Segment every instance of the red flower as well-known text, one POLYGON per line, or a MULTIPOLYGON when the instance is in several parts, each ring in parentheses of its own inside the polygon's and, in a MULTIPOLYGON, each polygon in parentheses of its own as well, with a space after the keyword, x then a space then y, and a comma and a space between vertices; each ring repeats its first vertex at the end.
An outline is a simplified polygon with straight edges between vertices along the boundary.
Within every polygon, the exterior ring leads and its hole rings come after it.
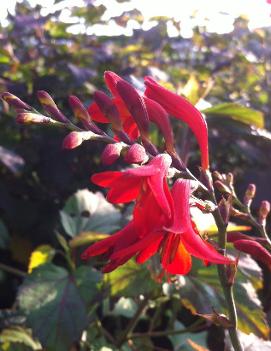
POLYGON ((199 144, 201 151, 201 163, 204 170, 208 169, 209 165, 208 142, 208 132, 207 125, 205 120, 199 111, 189 102, 184 98, 166 89, 160 85, 150 77, 146 77, 145 80, 146 89, 145 94, 148 97, 156 101, 171 115, 187 123, 190 128, 193 132, 199 144))
POLYGON ((178 179, 174 184, 171 195, 165 181, 163 188, 165 198, 172 212, 170 217, 163 211, 153 192, 149 192, 147 188, 142 189, 141 195, 138 199, 135 207, 132 221, 122 230, 108 238, 89 247, 83 254, 84 259, 104 253, 106 253, 110 262, 104 267, 103 271, 108 272, 113 270, 124 263, 135 255, 137 263, 143 263, 156 253, 160 253, 163 270, 171 274, 186 274, 190 271, 192 262, 191 255, 206 261, 218 264, 228 264, 233 262, 230 259, 220 254, 210 245, 201 238, 195 231, 192 224, 189 211, 190 185, 190 181, 178 179))
POLYGON ((171 213, 170 207, 167 200, 164 189, 164 184, 169 167, 171 163, 171 157, 166 154, 160 154, 152 159, 148 164, 136 168, 132 168, 121 172, 119 171, 108 171, 96 174, 91 177, 92 182, 106 188, 110 188, 107 197, 108 201, 115 203, 126 203, 134 200, 139 197, 142 191, 145 187, 154 194, 154 196, 164 212, 170 217, 171 213))

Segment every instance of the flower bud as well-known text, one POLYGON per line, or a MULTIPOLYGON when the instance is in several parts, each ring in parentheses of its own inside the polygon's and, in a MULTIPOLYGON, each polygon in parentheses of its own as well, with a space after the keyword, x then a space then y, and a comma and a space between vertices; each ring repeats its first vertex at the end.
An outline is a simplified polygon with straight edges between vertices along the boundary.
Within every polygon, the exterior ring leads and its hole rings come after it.
POLYGON ((243 198, 243 203, 248 207, 250 207, 253 199, 255 197, 256 191, 256 185, 254 184, 249 184, 245 193, 244 200, 243 198))
POLYGON ((22 124, 56 124, 57 122, 49 117, 42 115, 34 113, 24 112, 26 113, 19 113, 16 118, 16 122, 22 124))
POLYGON ((73 131, 67 135, 64 139, 62 145, 63 148, 66 149, 73 149, 77 147, 82 144, 83 141, 89 140, 96 136, 97 135, 90 131, 83 131, 81 132, 73 131))
POLYGON ((123 147, 121 143, 117 143, 113 144, 109 144, 105 147, 101 156, 101 160, 104 165, 110 165, 114 163, 115 161, 119 159, 121 153, 122 147, 123 147))
POLYGON ((70 96, 69 98, 69 102, 70 106, 73 111, 75 117, 82 121, 84 121, 89 122, 91 119, 89 114, 87 110, 84 106, 80 100, 80 99, 75 96, 70 96))
POLYGON ((146 106, 144 101, 137 91, 134 87, 124 80, 117 81, 116 88, 118 93, 122 99, 126 106, 128 110, 134 119, 140 131, 142 136, 147 137, 148 133, 149 125, 149 118, 146 106))
POLYGON ((226 176, 226 180, 229 186, 233 186, 234 178, 233 174, 230 172, 231 173, 227 173, 226 176))
POLYGON ((41 91, 43 90, 37 92, 37 96, 44 109, 53 117, 57 120, 64 123, 68 122, 68 120, 58 108, 51 96, 45 91, 41 91))
POLYGON ((32 109, 32 107, 28 105, 28 104, 24 102, 16 96, 8 92, 5 92, 1 94, 1 98, 5 101, 11 106, 12 106, 16 109, 22 109, 31 111, 32 109))
POLYGON ((114 104, 110 97, 109 97, 104 93, 100 91, 96 91, 94 94, 94 99, 96 103, 101 111, 108 119, 112 124, 113 131, 114 130, 122 130, 122 124, 117 107, 114 104))
POLYGON ((256 241, 252 240, 247 240, 241 239, 243 240, 238 240, 234 242, 234 247, 238 250, 246 253, 250 255, 255 259, 265 264, 270 270, 271 268, 271 255, 261 244, 256 241))
POLYGON ((216 171, 214 171, 213 174, 214 179, 222 181, 223 179, 223 178, 220 172, 216 171))
POLYGON ((240 211, 232 207, 231 207, 230 211, 230 215, 237 218, 244 220, 248 220, 249 219, 249 215, 246 213, 240 211))
POLYGON ((262 201, 259 209, 259 220, 260 224, 265 224, 266 219, 270 211, 270 202, 268 201, 262 201))
POLYGON ((216 180, 214 183, 214 184, 218 191, 222 192, 220 193, 231 194, 231 192, 230 188, 221 181, 220 180, 216 180))
POLYGON ((218 205, 218 208, 222 218, 225 224, 228 224, 229 220, 231 204, 231 199, 225 200, 227 199, 222 198, 218 205))
POLYGON ((146 162, 148 160, 148 156, 143 146, 137 143, 134 144, 128 148, 128 150, 124 157, 124 160, 128 163, 134 163, 138 164, 146 162))

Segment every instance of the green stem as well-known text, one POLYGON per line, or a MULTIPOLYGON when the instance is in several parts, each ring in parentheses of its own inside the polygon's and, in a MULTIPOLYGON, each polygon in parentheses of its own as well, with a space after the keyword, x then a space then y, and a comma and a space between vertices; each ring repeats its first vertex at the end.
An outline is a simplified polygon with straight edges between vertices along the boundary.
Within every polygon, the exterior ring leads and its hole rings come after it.
MULTIPOLYGON (((243 351, 243 347, 242 347, 238 338, 237 331, 237 314, 236 309, 233 292, 233 285, 228 282, 226 271, 226 267, 223 265, 217 265, 218 273, 220 281, 223 291, 228 311, 229 319, 232 325, 229 329, 229 333, 232 345, 235 351, 243 351)), ((218 238, 218 242, 221 253, 225 255, 226 251, 226 234, 227 224, 225 224, 218 209, 213 213, 214 217, 218 230, 219 235, 218 238)), ((216 203, 214 192, 212 195, 213 199, 216 203)))
POLYGON ((128 324, 127 328, 124 331, 120 337, 117 344, 120 346, 124 343, 123 342, 127 340, 127 338, 130 338, 130 335, 134 329, 140 318, 142 313, 148 304, 148 300, 145 296, 145 298, 140 304, 137 311, 134 316, 130 321, 128 324))

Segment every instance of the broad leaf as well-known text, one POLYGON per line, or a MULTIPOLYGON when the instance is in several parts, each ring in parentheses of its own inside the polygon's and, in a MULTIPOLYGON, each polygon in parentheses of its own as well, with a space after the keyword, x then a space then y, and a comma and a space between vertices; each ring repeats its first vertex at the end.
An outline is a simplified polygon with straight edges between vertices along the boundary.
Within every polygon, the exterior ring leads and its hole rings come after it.
POLYGON ((27 324, 32 328, 34 336, 41 342, 42 346, 49 350, 65 351, 69 348, 73 341, 79 340, 83 330, 87 325, 88 320, 87 317, 86 302, 89 302, 92 297, 92 289, 96 290, 96 285, 97 279, 92 276, 93 272, 91 272, 91 278, 89 278, 87 268, 83 267, 75 273, 75 276, 70 275, 64 268, 48 263, 37 268, 26 279, 20 289, 18 297, 19 305, 22 310, 27 316, 27 324), (90 297, 86 297, 86 291, 88 285, 90 297))
POLYGON ((150 273, 148 269, 144 265, 140 265, 136 264, 132 259, 125 264, 119 267, 119 268, 112 272, 104 275, 105 281, 109 283, 111 287, 111 294, 120 296, 129 297, 135 297, 141 294, 147 294, 151 292, 155 291, 160 288, 160 285, 156 284, 152 278, 150 273))
POLYGON ((121 218, 121 214, 114 206, 107 202, 102 193, 99 192, 93 193, 86 189, 77 191, 74 195, 70 197, 62 211, 60 211, 61 222, 66 232, 69 236, 73 237, 83 232, 111 233, 119 228, 119 222, 121 218))
POLYGON ((264 128, 264 116, 262 112, 243 106, 236 103, 224 103, 217 105, 213 106, 202 111, 207 117, 212 116, 222 116, 229 117, 242 123, 254 126, 258 128, 264 128))

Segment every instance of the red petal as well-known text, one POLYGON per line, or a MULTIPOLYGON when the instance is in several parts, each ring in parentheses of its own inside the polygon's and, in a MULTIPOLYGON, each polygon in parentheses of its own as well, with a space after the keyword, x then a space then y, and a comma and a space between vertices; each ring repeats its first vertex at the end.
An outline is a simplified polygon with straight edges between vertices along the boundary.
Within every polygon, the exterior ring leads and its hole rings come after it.
POLYGON ((170 115, 172 115, 188 124, 191 129, 195 135, 200 147, 201 151, 201 161, 203 169, 208 169, 209 165, 208 142, 208 132, 207 125, 205 120, 199 111, 189 102, 184 98, 166 89, 153 80, 151 77, 145 77, 145 83, 146 87, 145 95, 161 104, 170 115))
POLYGON ((92 103, 88 108, 88 112, 93 120, 97 122, 104 123, 110 123, 110 122, 107 117, 103 114, 96 103, 92 103))
POLYGON ((191 255, 190 255, 181 241, 180 241, 174 258, 172 262, 163 265, 164 269, 171 274, 180 274, 184 275, 188 273, 191 269, 192 263, 191 255))
POLYGON ((131 176, 131 177, 124 175, 122 178, 118 179, 112 184, 112 188, 109 191, 107 195, 107 200, 112 203, 126 203, 130 202, 134 200, 138 197, 140 191, 141 185, 141 180, 140 178, 131 176))
POLYGON ((114 182, 115 181, 123 176, 122 172, 116 171, 108 171, 104 172, 98 173, 92 175, 91 180, 93 183, 102 187, 110 187, 114 182))
POLYGON ((142 264, 145 262, 156 253, 158 252, 161 242, 163 238, 163 233, 156 233, 156 236, 152 242, 145 248, 140 251, 136 258, 136 262, 140 264, 142 264))

